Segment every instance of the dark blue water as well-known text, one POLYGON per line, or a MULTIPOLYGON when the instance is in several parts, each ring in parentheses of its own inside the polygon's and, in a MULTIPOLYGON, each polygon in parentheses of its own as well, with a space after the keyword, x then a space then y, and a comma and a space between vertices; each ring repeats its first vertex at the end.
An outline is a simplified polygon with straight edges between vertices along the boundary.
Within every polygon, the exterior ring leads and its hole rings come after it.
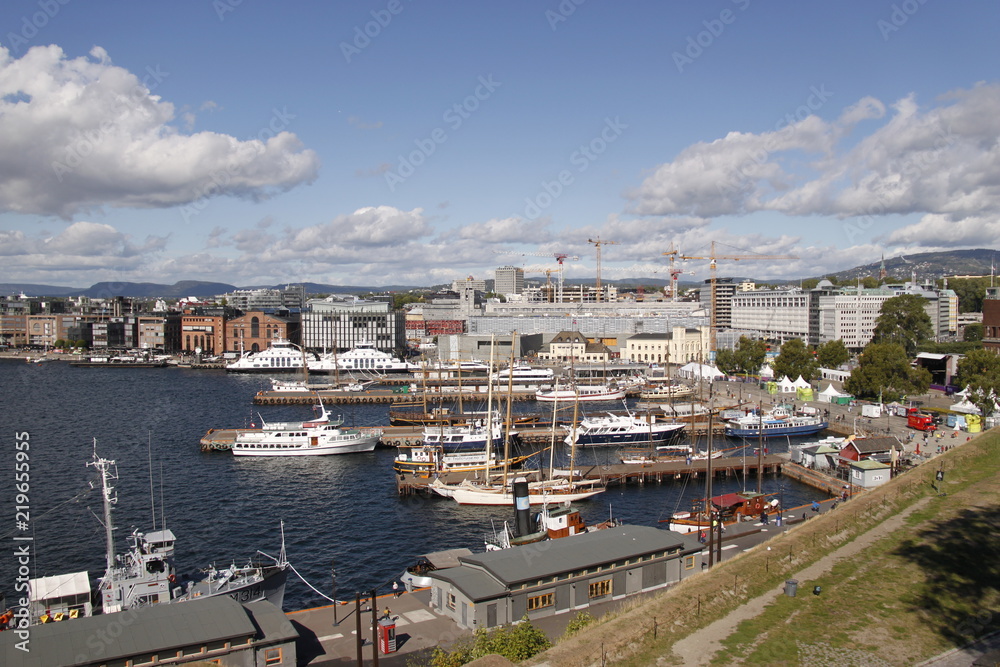
MULTIPOLYGON (((269 382, 267 377, 180 369, 112 369, 74 368, 63 362, 34 365, 0 359, 0 502, 0 591, 13 595, 15 514, 14 470, 16 433, 30 433, 31 530, 35 538, 34 577, 89 569, 94 584, 104 570, 104 538, 99 491, 89 491, 89 482, 98 482, 90 462, 95 438, 100 456, 116 460, 120 476, 115 519, 118 551, 123 551, 127 533, 151 528, 150 459, 158 525, 162 515, 177 537, 178 567, 190 573, 213 562, 220 566, 245 560, 259 549, 275 555, 280 547, 280 523, 284 521, 287 556, 295 568, 316 587, 329 595, 331 562, 336 561, 339 598, 389 582, 422 553, 460 546, 482 551, 483 535, 510 518, 508 510, 461 506, 443 498, 398 498, 391 465, 395 450, 381 448, 369 454, 279 459, 236 458, 227 453, 201 453, 198 441, 208 429, 246 426, 258 409, 267 420, 301 420, 313 415, 310 406, 252 406, 252 396, 269 382)), ((655 526, 674 509, 685 509, 705 492, 701 482, 617 486, 580 506, 587 522, 599 522, 612 513, 626 523, 655 526)), ((818 493, 781 477, 766 476, 763 490, 777 492, 782 485, 786 507, 807 503, 818 493)), ((386 405, 343 406, 342 412, 348 425, 387 425, 386 405)), ((326 602, 293 575, 286 590, 286 610, 315 606, 326 602)), ((715 480, 715 493, 754 488, 756 480, 715 480)), ((597 449, 581 453, 582 462, 614 463, 613 451, 597 449)), ((772 451, 783 451, 788 443, 771 443, 772 451)), ((536 409, 535 403, 525 403, 518 410, 536 409)))

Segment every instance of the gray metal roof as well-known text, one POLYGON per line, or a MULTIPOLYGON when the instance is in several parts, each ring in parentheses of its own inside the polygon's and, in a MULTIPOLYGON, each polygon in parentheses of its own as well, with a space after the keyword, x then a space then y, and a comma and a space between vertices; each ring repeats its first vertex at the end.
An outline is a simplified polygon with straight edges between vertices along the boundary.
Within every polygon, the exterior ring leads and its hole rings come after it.
POLYGON ((695 539, 678 533, 645 526, 620 526, 569 537, 510 548, 461 558, 462 563, 480 567, 490 573, 502 584, 509 585, 591 567, 595 565, 622 560, 658 551, 679 548, 683 551, 699 551, 702 547, 695 539))
POLYGON ((20 640, 14 631, 0 632, 0 663, 8 667, 51 667, 57 665, 88 665, 130 656, 216 641, 257 635, 257 629, 244 608, 229 596, 215 596, 198 600, 158 605, 133 611, 126 611, 34 626, 30 628, 30 653, 17 649, 15 645, 20 640))
POLYGON ((265 600, 243 604, 244 608, 249 612, 251 620, 257 627, 261 636, 270 642, 278 642, 297 639, 299 635, 295 628, 284 612, 273 604, 265 600))
POLYGON ((467 596, 471 600, 476 602, 506 596, 507 588, 487 573, 478 569, 459 566, 442 570, 438 570, 428 574, 432 578, 450 582, 467 596))
POLYGON ((454 567, 460 564, 459 558, 463 556, 472 555, 471 549, 465 548, 457 548, 428 553, 421 556, 438 569, 442 569, 454 567))

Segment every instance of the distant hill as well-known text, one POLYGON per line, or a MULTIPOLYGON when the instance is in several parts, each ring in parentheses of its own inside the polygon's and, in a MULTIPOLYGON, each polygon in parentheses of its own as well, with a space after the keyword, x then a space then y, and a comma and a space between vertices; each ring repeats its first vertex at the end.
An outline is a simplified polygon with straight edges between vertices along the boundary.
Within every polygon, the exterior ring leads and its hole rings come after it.
MULTIPOLYGON (((282 288, 289 283, 238 287, 223 283, 200 281, 180 281, 172 285, 125 282, 100 282, 88 288, 79 288, 23 283, 0 283, 0 295, 13 295, 22 293, 32 297, 63 297, 80 295, 95 298, 107 298, 115 296, 174 299, 189 296, 201 298, 210 297, 241 289, 282 288)), ((993 248, 921 253, 884 259, 888 277, 900 281, 909 280, 914 271, 919 279, 937 279, 943 276, 958 275, 989 275, 997 253, 993 248)), ((399 285, 368 286, 356 285, 336 285, 304 282, 306 294, 357 294, 399 292, 432 289, 427 286, 399 285)), ((831 276, 843 281, 871 276, 878 277, 881 262, 874 262, 835 272, 812 277, 819 279, 831 276)), ((602 282, 628 289, 638 285, 663 287, 669 283, 667 279, 637 277, 606 280, 602 282)), ((593 284, 595 279, 566 279, 568 285, 593 284)), ((703 281, 681 281, 678 286, 682 289, 700 285, 703 281)), ((771 280, 757 282, 774 283, 798 283, 801 279, 779 281, 771 280)), ((532 278, 525 281, 534 284, 545 281, 532 278)), ((720 278, 733 276, 719 274, 720 278)), ((442 284, 440 288, 450 287, 442 284)))
MULTIPOLYGON (((920 253, 884 259, 887 275, 900 281, 910 280, 914 271, 918 279, 938 279, 944 276, 961 275, 989 275, 997 254, 995 249, 973 249, 941 252, 920 253)), ((813 277, 822 278, 833 275, 839 280, 862 278, 867 276, 878 277, 881 262, 874 262, 835 273, 830 273, 813 277)))

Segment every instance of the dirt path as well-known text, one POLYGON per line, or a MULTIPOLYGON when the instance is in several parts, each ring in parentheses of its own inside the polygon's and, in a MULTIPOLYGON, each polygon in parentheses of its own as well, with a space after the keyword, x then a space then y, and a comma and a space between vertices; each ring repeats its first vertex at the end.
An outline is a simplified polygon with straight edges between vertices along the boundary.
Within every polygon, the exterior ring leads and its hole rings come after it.
MULTIPOLYGON (((769 604, 783 592, 783 587, 749 601, 723 618, 676 642, 672 648, 673 653, 687 666, 696 666, 707 665, 715 654, 722 646, 722 641, 732 634, 741 622, 756 617, 769 604)), ((907 517, 915 511, 923 507, 931 498, 924 498, 802 570, 789 577, 803 581, 813 580, 830 571, 840 559, 852 557, 873 544, 886 535, 902 527, 907 517)))

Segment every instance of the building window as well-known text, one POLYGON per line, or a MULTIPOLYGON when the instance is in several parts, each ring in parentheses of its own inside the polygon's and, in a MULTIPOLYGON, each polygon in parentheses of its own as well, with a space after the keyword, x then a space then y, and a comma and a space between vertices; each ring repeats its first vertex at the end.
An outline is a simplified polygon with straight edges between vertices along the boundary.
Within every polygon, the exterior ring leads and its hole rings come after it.
POLYGON ((456 599, 455 594, 449 593, 447 599, 447 607, 451 610, 455 610, 456 606, 456 599))
POLYGON ((695 565, 695 559, 693 555, 685 557, 684 566, 687 570, 694 569, 695 565))
POLYGON ((604 597, 610 595, 612 590, 612 581, 610 578, 605 580, 598 581, 589 584, 589 596, 591 599, 595 598, 604 597))
POLYGON ((531 611, 553 606, 554 604, 554 593, 549 593, 538 596, 529 597, 527 601, 527 610, 531 611))
POLYGON ((278 647, 279 648, 269 648, 264 650, 264 665, 277 665, 282 664, 283 659, 282 656, 282 648, 278 647))

